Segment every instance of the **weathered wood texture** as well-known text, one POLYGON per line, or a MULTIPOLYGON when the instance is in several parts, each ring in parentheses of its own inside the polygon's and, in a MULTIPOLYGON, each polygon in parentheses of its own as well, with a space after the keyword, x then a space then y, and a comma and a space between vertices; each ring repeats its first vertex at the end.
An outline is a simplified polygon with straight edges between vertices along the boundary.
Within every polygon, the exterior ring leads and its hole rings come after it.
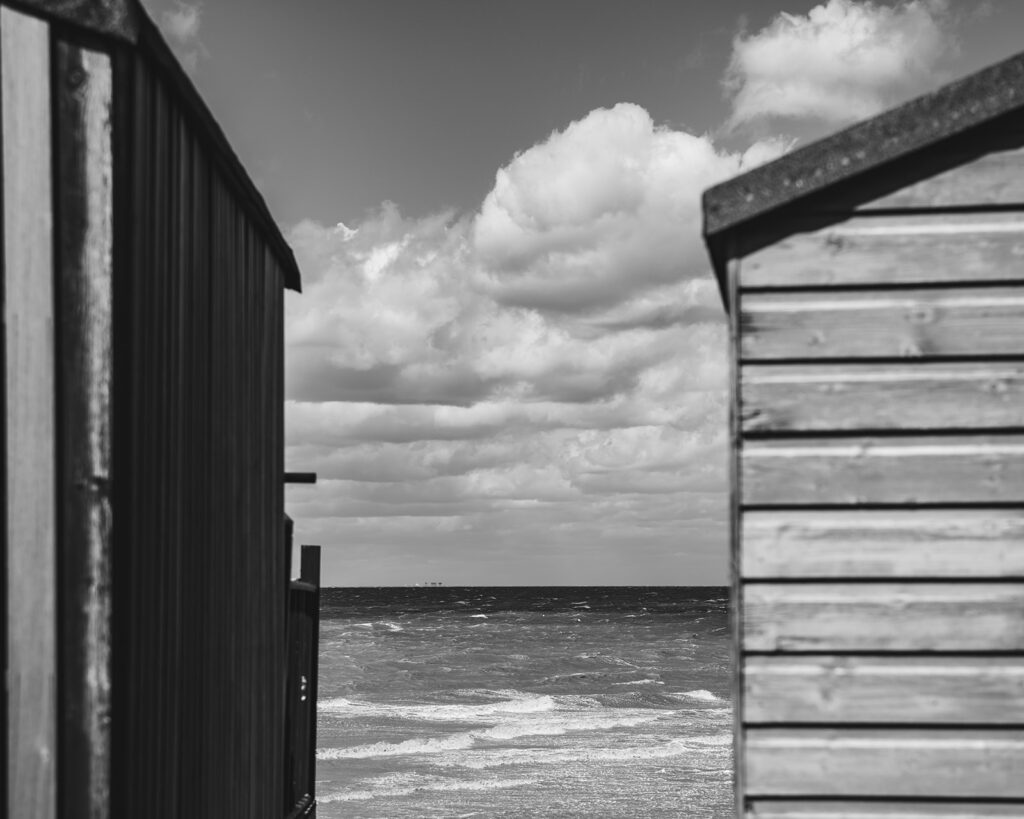
POLYGON ((748 579, 799 578, 864 578, 887 579, 912 578, 1024 578, 1024 509, 979 509, 867 510, 751 511, 743 514, 742 576, 748 579))
POLYGON ((919 436, 904 438, 822 438, 790 440, 762 440, 746 442, 743 452, 744 504, 749 505, 846 505, 879 504, 902 505, 954 503, 1024 503, 1024 435, 988 435, 956 437, 919 436))
MULTIPOLYGON (((856 208, 862 211, 900 209, 1009 206, 1024 204, 1024 149, 1001 150, 997 148, 990 153, 985 153, 978 157, 951 155, 948 160, 956 163, 952 168, 926 177, 888 194, 859 203, 856 208)), ((1005 132, 1002 136, 1008 144, 1021 144, 1024 140, 1024 133, 1012 134, 1005 132)))
POLYGON ((922 144, 898 163, 877 166, 878 150, 941 122, 949 107, 935 108, 928 122, 912 116, 912 104, 709 192, 704 203, 708 244, 734 325, 735 402, 733 504, 741 542, 733 570, 742 629, 737 678, 738 769, 743 771, 738 815, 791 819, 1024 816, 1024 505, 1024 129, 1024 108, 976 130, 922 144))
POLYGON ((785 292, 744 293, 741 311, 741 356, 748 360, 824 359, 833 358, 926 358, 938 356, 1024 356, 1024 287, 966 288, 905 290, 785 292))
POLYGON ((1024 799, 1024 731, 1005 729, 969 730, 932 729, 782 729, 750 727, 747 731, 747 794, 752 796, 765 795, 824 797, 829 796, 846 797, 987 798, 1024 799))
POLYGON ((834 285, 991 281, 1019 281, 1024 263, 1024 209, 1020 211, 892 214, 872 216, 856 216, 819 228, 813 222, 795 221, 793 234, 744 258, 740 282, 744 288, 812 287, 834 285))
POLYGON ((131 242, 131 256, 115 291, 131 305, 115 328, 115 370, 127 384, 115 393, 115 506, 119 515, 114 532, 115 690, 113 767, 121 784, 113 798, 113 816, 280 817, 283 799, 286 567, 283 536, 283 270, 219 165, 220 160, 162 72, 143 52, 124 52, 135 98, 123 101, 127 122, 122 139, 132 150, 114 156, 127 180, 130 205, 114 228, 131 242))
POLYGON ((902 801, 898 802, 830 800, 826 801, 772 799, 768 800, 751 800, 745 816, 749 819, 992 819, 996 817, 1019 817, 1024 814, 1024 803, 1013 803, 965 801, 950 802, 928 801, 902 801))
POLYGON ((110 761, 110 702, 111 612, 110 535, 113 521, 109 490, 111 479, 112 280, 113 270, 112 68, 108 55, 57 41, 54 65, 56 112, 57 220, 59 333, 58 337, 60 453, 58 474, 62 520, 59 550, 61 611, 59 627, 62 719, 58 766, 62 799, 92 817, 109 817, 110 761))
POLYGON ((52 185, 50 147, 51 120, 50 103, 49 28, 45 23, 0 6, 0 57, 3 139, 5 382, 6 411, 7 681, 7 816, 53 818, 56 808, 56 635, 55 612, 56 560, 55 435, 52 185))
POLYGON ((758 652, 1024 652, 1024 583, 996 583, 940 582, 874 583, 811 582, 799 583, 747 583, 744 590, 743 649, 758 652))
POLYGON ((876 430, 926 430, 1024 427, 1024 363, 996 362, 892 364, 859 363, 831 364, 747 364, 743 369, 741 389, 744 433, 876 430))
POLYGON ((859 723, 946 724, 965 723, 1024 726, 1024 657, 868 657, 833 655, 829 656, 753 656, 746 658, 743 719, 749 723, 859 723))

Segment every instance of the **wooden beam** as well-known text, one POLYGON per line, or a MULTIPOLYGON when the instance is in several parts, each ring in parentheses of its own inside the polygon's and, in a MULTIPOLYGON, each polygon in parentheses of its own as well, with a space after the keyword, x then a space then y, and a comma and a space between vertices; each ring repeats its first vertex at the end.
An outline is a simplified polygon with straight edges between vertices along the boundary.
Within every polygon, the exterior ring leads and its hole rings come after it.
POLYGON ((51 143, 49 27, 45 22, 1 6, 0 15, 0 71, 2 75, 5 329, 7 582, 8 604, 7 706, 8 710, 8 816, 50 819, 55 816, 56 708, 55 681, 56 668, 55 623, 56 548, 53 242, 51 186, 51 143))
POLYGON ((74 805, 92 819, 110 816, 111 625, 111 448, 113 248, 112 68, 108 55, 57 40, 54 69, 57 122, 57 216, 59 334, 59 418, 61 437, 59 476, 62 523, 60 543, 60 632, 62 731, 58 763, 59 788, 65 805, 74 805))

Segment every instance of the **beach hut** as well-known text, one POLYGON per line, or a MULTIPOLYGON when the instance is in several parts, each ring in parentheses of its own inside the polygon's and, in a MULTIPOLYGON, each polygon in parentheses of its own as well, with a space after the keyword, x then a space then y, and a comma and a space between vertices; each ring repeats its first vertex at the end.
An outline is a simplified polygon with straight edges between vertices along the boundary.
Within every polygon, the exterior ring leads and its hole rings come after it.
POLYGON ((714 187, 703 197, 706 240, 731 323, 732 389, 732 479, 737 815, 752 817, 999 817, 1024 815, 1024 157, 1024 53, 714 187))
POLYGON ((136 0, 5 0, 0 4, 3 236, 3 560, 2 605, 5 672, 0 802, 10 817, 279 817, 312 813, 316 558, 308 551, 301 583, 289 582, 291 558, 283 505, 283 296, 301 283, 292 253, 217 124, 136 0))

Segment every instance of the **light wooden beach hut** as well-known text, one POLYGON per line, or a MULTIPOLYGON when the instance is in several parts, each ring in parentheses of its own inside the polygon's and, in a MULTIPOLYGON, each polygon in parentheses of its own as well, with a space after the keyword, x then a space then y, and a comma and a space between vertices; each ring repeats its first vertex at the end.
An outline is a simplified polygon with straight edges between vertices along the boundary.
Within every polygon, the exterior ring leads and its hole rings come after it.
POLYGON ((2 606, 6 693, 2 701, 1 814, 26 819, 128 817, 281 817, 313 814, 313 747, 315 736, 317 577, 315 551, 304 554, 304 582, 292 582, 284 503, 283 298, 301 284, 294 258, 259 194, 199 95, 136 0, 4 0, 0 5, 0 94, 2 98, 3 290, 3 475, 2 606))
POLYGON ((737 816, 780 818, 1024 817, 1024 53, 710 189, 704 199, 705 236, 732 327, 733 579, 735 625, 737 816))

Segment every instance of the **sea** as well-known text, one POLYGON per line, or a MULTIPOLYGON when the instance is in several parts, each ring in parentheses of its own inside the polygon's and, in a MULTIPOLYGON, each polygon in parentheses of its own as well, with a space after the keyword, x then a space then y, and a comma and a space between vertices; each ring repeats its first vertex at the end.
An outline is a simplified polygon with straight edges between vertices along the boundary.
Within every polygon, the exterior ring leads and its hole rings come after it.
POLYGON ((416 587, 412 588, 334 588, 322 590, 316 779, 319 816, 352 819, 556 817, 560 819, 720 819, 731 815, 733 785, 727 588, 714 587, 416 587))

